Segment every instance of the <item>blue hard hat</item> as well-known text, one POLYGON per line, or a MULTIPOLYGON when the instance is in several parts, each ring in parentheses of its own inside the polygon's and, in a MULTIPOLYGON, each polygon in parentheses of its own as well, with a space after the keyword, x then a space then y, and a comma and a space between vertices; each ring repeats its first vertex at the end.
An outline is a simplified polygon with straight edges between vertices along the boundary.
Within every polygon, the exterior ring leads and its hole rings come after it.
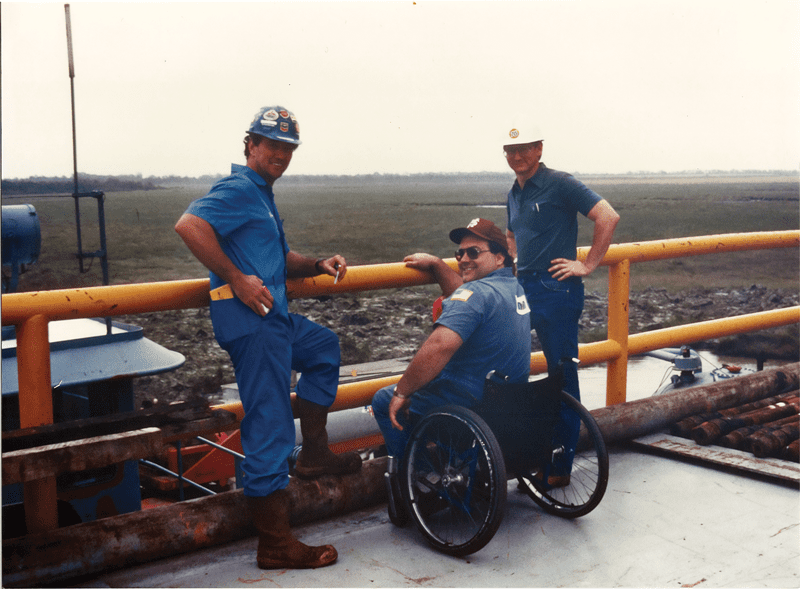
POLYGON ((299 137, 299 126, 296 118, 294 114, 283 107, 279 106, 268 106, 260 109, 253 119, 247 132, 257 134, 278 141, 286 142, 297 145, 301 144, 299 137))

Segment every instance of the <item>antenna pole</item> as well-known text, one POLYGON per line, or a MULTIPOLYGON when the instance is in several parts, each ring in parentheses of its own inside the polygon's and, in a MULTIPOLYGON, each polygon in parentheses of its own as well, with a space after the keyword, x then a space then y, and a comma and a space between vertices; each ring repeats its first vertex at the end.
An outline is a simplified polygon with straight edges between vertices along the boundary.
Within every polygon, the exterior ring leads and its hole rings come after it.
POLYGON ((72 116, 73 154, 74 196, 77 233, 79 268, 80 273, 84 273, 80 215, 79 199, 78 195, 79 191, 77 161, 76 122, 75 111, 74 70, 71 27, 70 10, 70 5, 65 3, 66 31, 67 35, 68 57, 69 71, 71 94, 72 116))

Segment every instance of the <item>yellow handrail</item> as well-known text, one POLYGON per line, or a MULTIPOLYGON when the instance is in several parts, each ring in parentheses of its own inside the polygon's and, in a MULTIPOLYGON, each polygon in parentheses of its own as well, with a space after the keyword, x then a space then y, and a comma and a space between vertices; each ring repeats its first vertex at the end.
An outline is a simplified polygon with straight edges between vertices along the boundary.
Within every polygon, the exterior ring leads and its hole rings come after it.
MULTIPOLYGON (((800 247, 800 230, 713 235, 612 245, 601 263, 609 268, 608 339, 579 346, 579 357, 583 365, 608 362, 606 404, 624 403, 626 396, 627 358, 631 355, 678 344, 800 322, 800 306, 710 321, 633 335, 628 333, 628 313, 630 282, 630 264, 663 259, 726 252, 793 247, 800 247)), ((191 280, 2 294, 2 324, 17 326, 17 355, 19 383, 20 426, 24 428, 53 423, 48 322, 56 320, 90 317, 104 317, 166 310, 202 307, 209 304, 209 280, 191 280)), ((290 299, 339 293, 413 286, 434 283, 431 275, 408 268, 402 263, 352 266, 344 278, 334 285, 332 276, 325 276, 289 281, 286 289, 290 299)), ((333 409, 338 410, 368 404, 376 390, 397 381, 399 376, 340 385, 333 409)), ((24 487, 34 504, 44 503, 40 522, 30 522, 40 529, 53 528, 55 497, 54 481, 46 480, 24 487)), ((545 372, 546 366, 543 355, 537 352, 531 356, 531 374, 545 372)), ((579 260, 585 258, 589 248, 578 249, 579 260)), ((454 258, 446 262, 453 268, 457 267, 454 258)))

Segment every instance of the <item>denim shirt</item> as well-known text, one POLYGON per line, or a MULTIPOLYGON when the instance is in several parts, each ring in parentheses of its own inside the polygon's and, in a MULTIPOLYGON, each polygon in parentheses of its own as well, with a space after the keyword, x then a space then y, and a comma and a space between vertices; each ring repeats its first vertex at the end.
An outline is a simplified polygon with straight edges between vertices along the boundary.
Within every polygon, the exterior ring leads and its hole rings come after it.
POLYGON ((577 236, 578 228, 577 213, 587 215, 602 198, 571 175, 550 169, 540 162, 538 170, 521 189, 516 181, 508 194, 507 211, 508 228, 513 232, 516 240, 518 259, 517 263, 518 275, 549 269, 551 260, 558 258, 577 259, 577 236))
MULTIPOLYGON (((272 188, 262 177, 249 167, 232 164, 231 175, 218 181, 205 196, 191 203, 186 212, 202 218, 213 227, 223 251, 243 274, 259 276, 274 297, 274 307, 264 319, 236 298, 211 302, 211 316, 217 341, 229 341, 252 333, 258 328, 259 322, 288 316, 288 304, 286 296, 286 256, 289 250, 275 204, 272 188)), ((211 290, 226 283, 218 276, 210 271, 211 290)))
POLYGON ((485 377, 491 370, 497 370, 508 376, 511 382, 525 382, 530 372, 531 339, 530 332, 530 313, 524 291, 510 268, 501 268, 478 280, 465 283, 443 302, 443 312, 435 323, 455 331, 464 342, 430 386, 442 386, 468 393, 478 400, 482 397, 485 377))

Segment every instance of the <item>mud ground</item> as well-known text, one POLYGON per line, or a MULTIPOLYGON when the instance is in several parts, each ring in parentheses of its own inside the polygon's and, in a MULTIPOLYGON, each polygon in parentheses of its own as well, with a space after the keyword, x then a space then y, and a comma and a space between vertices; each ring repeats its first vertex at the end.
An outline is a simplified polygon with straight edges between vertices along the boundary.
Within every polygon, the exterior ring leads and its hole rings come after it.
MULTIPOLYGON (((412 356, 431 331, 431 305, 439 293, 432 287, 340 295, 291 301, 290 309, 334 330, 339 335, 343 365, 412 356)), ((138 378, 135 383, 136 406, 202 397, 213 403, 221 399, 220 386, 236 381, 228 356, 215 342, 208 308, 202 308, 118 317, 114 320, 142 326, 146 337, 185 356, 187 362, 175 372, 138 378)), ((630 295, 630 332, 635 333, 699 321, 798 305, 799 293, 755 285, 739 290, 693 290, 676 294, 653 287, 630 295)), ((797 361, 800 357, 798 327, 794 325, 719 339, 693 343, 693 348, 711 351, 720 355, 797 361)), ((581 342, 599 341, 606 338, 607 298, 605 294, 587 292, 585 308, 580 324, 581 342)), ((534 350, 540 349, 535 333, 532 337, 534 350)))

